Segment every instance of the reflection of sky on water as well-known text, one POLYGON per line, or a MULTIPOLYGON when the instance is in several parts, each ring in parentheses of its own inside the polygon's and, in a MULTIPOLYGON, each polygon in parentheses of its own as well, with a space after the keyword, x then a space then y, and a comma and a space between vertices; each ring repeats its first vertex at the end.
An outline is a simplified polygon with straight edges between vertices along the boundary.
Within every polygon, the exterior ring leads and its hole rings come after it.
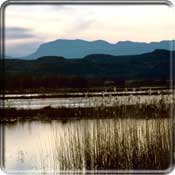
MULTIPOLYGON (((148 103, 153 103, 157 102, 162 98, 161 95, 153 95, 147 96, 149 95, 125 96, 110 96, 110 95, 106 97, 87 97, 81 98, 83 97, 67 98, 52 98, 32 99, 9 99, 5 100, 5 107, 25 108, 26 109, 36 109, 48 106, 55 107, 90 107, 101 106, 102 104, 106 106, 110 106, 118 104, 138 104, 145 103, 150 104, 148 103)), ((165 95, 163 96, 167 103, 169 103, 171 101, 172 95, 165 95)))
MULTIPOLYGON (((153 145, 160 137, 156 133, 161 127, 161 135, 163 146, 168 149, 169 143, 168 131, 169 127, 167 119, 136 120, 132 119, 109 119, 103 120, 97 119, 99 120, 88 120, 68 121, 65 123, 57 121, 53 121, 49 123, 43 122, 27 122, 23 123, 9 124, 5 126, 5 163, 7 171, 20 170, 49 170, 58 169, 59 166, 58 157, 59 150, 63 149, 68 150, 70 145, 70 139, 80 134, 80 138, 83 138, 85 133, 89 132, 92 139, 94 132, 98 130, 101 134, 105 134, 106 137, 112 138, 114 133, 114 129, 117 127, 118 136, 117 141, 120 146, 123 139, 128 145, 132 147, 132 136, 131 132, 134 128, 138 137, 139 138, 135 144, 139 146, 139 149, 144 149, 146 152, 147 146, 147 133, 149 136, 149 140, 153 145)), ((95 133, 95 137, 99 136, 95 133)), ((93 139, 89 142, 93 143, 93 139)))

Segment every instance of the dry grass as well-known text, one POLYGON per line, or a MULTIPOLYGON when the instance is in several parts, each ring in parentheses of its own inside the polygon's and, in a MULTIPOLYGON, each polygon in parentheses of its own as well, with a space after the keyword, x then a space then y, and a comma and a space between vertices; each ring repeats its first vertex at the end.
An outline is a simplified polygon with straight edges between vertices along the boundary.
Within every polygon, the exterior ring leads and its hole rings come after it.
POLYGON ((167 119, 138 120, 131 119, 112 119, 108 120, 84 120, 76 122, 66 129, 60 133, 55 127, 53 131, 54 132, 55 148, 56 148, 55 152, 57 159, 53 162, 59 165, 59 169, 64 170, 140 170, 154 170, 165 169, 169 167, 170 163, 170 139, 169 120, 167 119))
POLYGON ((141 104, 140 101, 144 99, 136 96, 128 96, 124 102, 118 100, 118 97, 111 97, 113 96, 106 97, 102 97, 100 102, 95 98, 90 102, 89 107, 81 107, 77 106, 73 107, 62 107, 62 106, 55 108, 49 106, 39 109, 24 109, 8 108, 0 109, 1 117, 1 121, 5 121, 28 120, 47 120, 60 119, 64 120, 73 119, 103 118, 139 118, 137 119, 144 118, 169 118, 170 116, 171 109, 174 105, 172 96, 168 96, 160 95, 159 98, 154 97, 149 100, 143 101, 141 104))

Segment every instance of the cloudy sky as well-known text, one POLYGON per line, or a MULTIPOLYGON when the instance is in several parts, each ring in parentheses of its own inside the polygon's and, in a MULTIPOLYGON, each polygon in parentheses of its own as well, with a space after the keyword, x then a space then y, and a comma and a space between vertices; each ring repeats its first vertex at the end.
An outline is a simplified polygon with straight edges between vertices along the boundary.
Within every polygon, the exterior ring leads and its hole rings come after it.
POLYGON ((27 55, 35 51, 42 43, 58 39, 83 39, 88 41, 101 39, 113 43, 120 41, 129 40, 133 41, 146 42, 175 39, 171 36, 175 36, 174 9, 164 5, 143 5, 141 6, 121 5, 48 5, 8 5, 5 10, 5 54, 9 56, 18 57, 27 55))

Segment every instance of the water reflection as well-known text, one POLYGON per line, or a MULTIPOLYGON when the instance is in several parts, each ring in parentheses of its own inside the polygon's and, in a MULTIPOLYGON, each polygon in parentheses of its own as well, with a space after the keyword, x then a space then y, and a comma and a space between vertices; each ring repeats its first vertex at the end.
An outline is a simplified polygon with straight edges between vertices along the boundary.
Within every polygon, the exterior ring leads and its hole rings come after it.
POLYGON ((172 98, 172 94, 170 95, 153 95, 147 96, 149 95, 125 96, 112 96, 110 95, 106 97, 84 97, 64 98, 53 98, 25 99, 7 99, 4 101, 5 105, 5 107, 13 107, 19 109, 19 108, 28 109, 37 109, 42 108, 47 106, 56 107, 86 107, 105 106, 110 106, 126 104, 125 105, 133 104, 131 105, 138 104, 147 104, 158 103, 162 98, 165 102, 166 103, 170 103, 172 98))
POLYGON ((6 124, 5 129, 5 169, 13 171, 16 170, 38 170, 47 171, 52 170, 56 171, 60 170, 81 170, 86 169, 93 170, 98 169, 102 170, 109 169, 164 169, 169 167, 170 135, 169 120, 167 119, 135 120, 136 119, 99 119, 97 120, 74 120, 65 122, 57 121, 53 121, 49 123, 37 122, 30 122, 11 124, 6 124))

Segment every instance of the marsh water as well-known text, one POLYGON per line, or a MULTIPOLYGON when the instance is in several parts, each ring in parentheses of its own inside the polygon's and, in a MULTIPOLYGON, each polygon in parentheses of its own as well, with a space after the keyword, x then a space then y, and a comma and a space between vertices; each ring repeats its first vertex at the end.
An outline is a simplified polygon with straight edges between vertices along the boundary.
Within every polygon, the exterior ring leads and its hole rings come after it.
POLYGON ((112 96, 110 93, 108 96, 92 97, 84 97, 64 98, 39 98, 25 99, 21 98, 17 99, 6 99, 4 104, 6 108, 13 107, 13 108, 22 109, 20 108, 27 109, 37 109, 42 108, 47 106, 54 107, 88 107, 107 106, 120 105, 125 104, 123 105, 136 104, 134 105, 141 104, 148 104, 160 102, 158 101, 163 98, 166 103, 170 103, 172 99, 173 95, 139 95, 135 96, 135 95, 116 96, 112 96))
POLYGON ((116 170, 125 169, 164 169, 168 168, 170 160, 170 123, 169 119, 152 119, 148 120, 140 119, 96 119, 92 120, 69 120, 65 122, 60 121, 44 122, 37 121, 29 122, 18 122, 11 124, 5 124, 5 171, 17 171, 40 170, 43 172, 65 170, 101 170, 112 169, 116 170))
MULTIPOLYGON (((44 173, 55 172, 59 172, 63 170, 87 170, 157 170, 166 169, 170 167, 171 144, 171 119, 167 117, 153 118, 154 114, 150 114, 149 119, 144 119, 144 116, 136 118, 136 117, 126 113, 126 116, 131 116, 131 118, 125 117, 122 118, 117 116, 111 120, 108 116, 104 119, 93 117, 95 119, 83 119, 83 115, 80 120, 73 119, 42 121, 18 121, 4 124, 5 136, 5 169, 7 172, 26 171, 40 171, 44 173)), ((57 107, 87 107, 124 105, 153 104, 159 105, 162 99, 166 105, 172 103, 172 95, 139 95, 113 96, 109 94, 106 96, 90 97, 58 98, 32 98, 27 99, 23 98, 13 99, 13 98, 5 100, 5 107, 7 108, 11 107, 19 109, 38 109, 46 106, 57 107)))

